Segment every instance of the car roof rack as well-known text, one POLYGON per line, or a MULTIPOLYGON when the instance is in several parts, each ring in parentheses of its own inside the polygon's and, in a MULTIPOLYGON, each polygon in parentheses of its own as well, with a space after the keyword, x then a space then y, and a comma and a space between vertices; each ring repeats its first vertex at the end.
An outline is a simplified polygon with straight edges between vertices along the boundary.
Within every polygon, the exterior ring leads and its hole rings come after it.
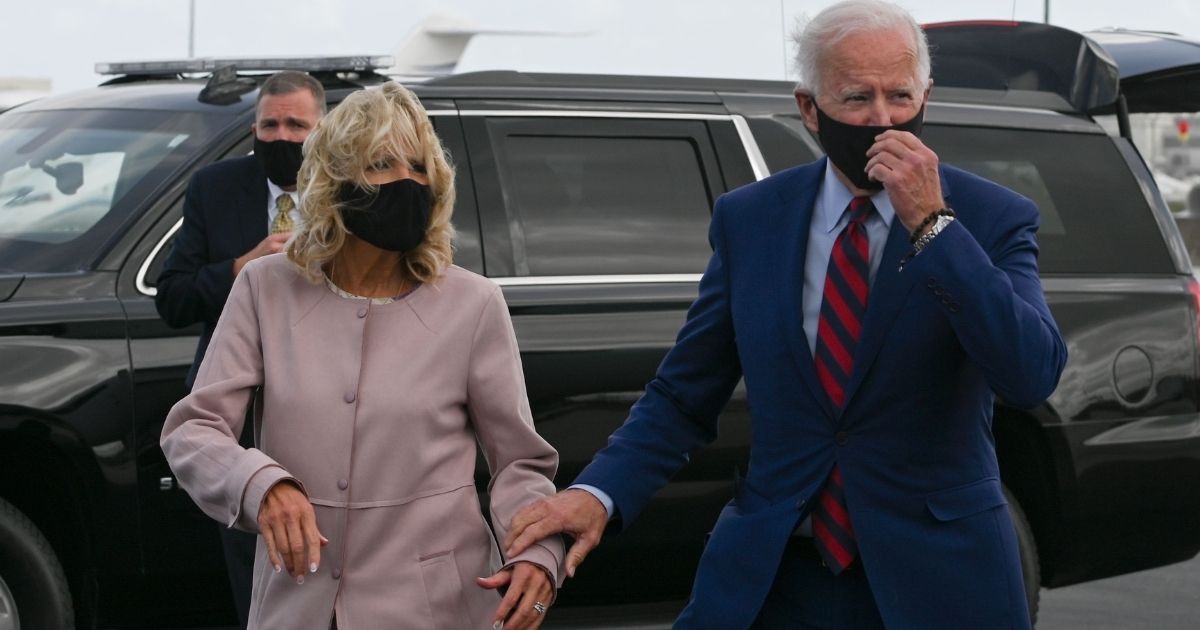
POLYGON ((1119 71, 1116 62, 1099 44, 1079 33, 1047 24, 1012 21, 987 20, 933 23, 923 25, 933 56, 932 76, 936 87, 960 88, 964 94, 974 93, 979 100, 1011 105, 1035 107, 1073 114, 1084 114, 1112 109, 1120 95, 1119 71))

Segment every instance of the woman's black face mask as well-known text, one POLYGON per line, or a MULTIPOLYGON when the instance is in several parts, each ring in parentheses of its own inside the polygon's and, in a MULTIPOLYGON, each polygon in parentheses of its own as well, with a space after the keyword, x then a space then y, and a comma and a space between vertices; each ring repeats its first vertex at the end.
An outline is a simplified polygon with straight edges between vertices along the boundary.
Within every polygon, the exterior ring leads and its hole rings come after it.
POLYGON ((255 137, 254 142, 254 154, 267 175, 270 181, 283 188, 294 186, 297 181, 298 172, 301 166, 303 158, 302 151, 303 143, 280 140, 267 142, 255 137))
POLYGON ((343 222, 347 229, 357 237, 381 249, 403 253, 414 249, 424 240, 432 210, 433 200, 431 187, 407 178, 379 185, 376 193, 352 183, 343 184, 338 194, 343 222))
POLYGON ((884 188, 881 183, 870 179, 864 168, 869 160, 866 153, 876 142, 875 137, 884 132, 892 129, 909 132, 919 137, 923 126, 924 105, 916 115, 906 122, 890 126, 852 125, 838 121, 826 115, 820 108, 816 108, 818 119, 818 139, 832 163, 859 189, 875 191, 884 188))

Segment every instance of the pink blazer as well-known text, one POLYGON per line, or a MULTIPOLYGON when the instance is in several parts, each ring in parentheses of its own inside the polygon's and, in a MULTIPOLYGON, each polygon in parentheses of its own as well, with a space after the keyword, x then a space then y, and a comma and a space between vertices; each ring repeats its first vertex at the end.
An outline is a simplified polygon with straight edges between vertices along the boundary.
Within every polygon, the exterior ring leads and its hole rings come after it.
POLYGON ((501 559, 497 546, 518 508, 553 492, 558 453, 534 431, 516 340, 501 291, 493 282, 455 266, 432 284, 423 285, 400 300, 382 305, 340 296, 323 284, 309 283, 283 254, 251 261, 237 277, 191 394, 174 406, 165 424, 160 444, 181 485, 207 514, 233 527, 257 533, 257 515, 266 490, 281 479, 299 480, 315 507, 319 529, 331 542, 323 549, 319 571, 299 586, 286 572, 275 575, 259 538, 249 627, 326 630, 336 609, 339 630, 387 628, 489 628, 500 595, 476 586, 473 578, 493 574, 503 563, 526 560, 546 568, 561 585, 562 540, 548 538, 516 558, 501 559), (483 518, 473 482, 478 443, 491 471, 490 508, 495 537, 483 518), (247 405, 258 386, 263 387, 255 450, 237 444, 247 405))

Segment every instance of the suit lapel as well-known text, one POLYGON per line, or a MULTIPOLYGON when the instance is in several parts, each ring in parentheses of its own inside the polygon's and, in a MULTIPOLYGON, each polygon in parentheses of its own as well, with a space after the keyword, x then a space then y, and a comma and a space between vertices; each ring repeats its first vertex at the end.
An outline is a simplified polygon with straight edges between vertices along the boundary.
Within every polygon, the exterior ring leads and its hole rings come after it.
POLYGON ((832 404, 817 378, 812 353, 809 347, 803 326, 803 300, 804 274, 809 228, 816 198, 825 169, 825 159, 797 169, 793 176, 783 181, 776 191, 781 203, 775 234, 778 241, 770 250, 776 258, 770 267, 780 272, 778 277, 783 298, 780 307, 775 309, 781 330, 785 331, 788 345, 800 376, 829 419, 836 417, 832 404))
MULTIPOLYGON (((875 278, 869 294, 867 311, 864 318, 862 336, 855 353, 853 372, 845 392, 847 406, 861 384, 884 343, 896 317, 915 281, 915 275, 910 272, 906 273, 899 270, 900 261, 910 252, 909 234, 898 218, 894 218, 875 278)), ((949 207, 950 191, 944 173, 940 173, 943 196, 949 207)))
POLYGON ((254 155, 238 159, 244 160, 245 166, 235 188, 227 192, 231 211, 235 214, 239 232, 239 238, 243 253, 253 248, 267 236, 267 214, 268 192, 265 174, 254 155))

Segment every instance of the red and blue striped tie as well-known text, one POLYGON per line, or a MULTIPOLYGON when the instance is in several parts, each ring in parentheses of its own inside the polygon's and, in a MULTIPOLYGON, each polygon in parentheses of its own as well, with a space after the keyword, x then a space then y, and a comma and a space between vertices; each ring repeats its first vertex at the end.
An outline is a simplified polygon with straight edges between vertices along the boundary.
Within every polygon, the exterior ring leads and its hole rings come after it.
MULTIPOLYGON (((817 375, 824 389, 836 408, 841 409, 845 402, 845 388, 852 374, 854 353, 861 335, 863 318, 866 311, 870 268, 868 237, 864 223, 874 209, 869 197, 855 197, 849 204, 850 221, 834 242, 825 280, 816 341, 815 364, 817 375)), ((841 472, 836 462, 824 487, 818 495, 812 514, 813 533, 817 549, 826 564, 836 575, 852 564, 857 554, 857 547, 844 496, 841 472)))

